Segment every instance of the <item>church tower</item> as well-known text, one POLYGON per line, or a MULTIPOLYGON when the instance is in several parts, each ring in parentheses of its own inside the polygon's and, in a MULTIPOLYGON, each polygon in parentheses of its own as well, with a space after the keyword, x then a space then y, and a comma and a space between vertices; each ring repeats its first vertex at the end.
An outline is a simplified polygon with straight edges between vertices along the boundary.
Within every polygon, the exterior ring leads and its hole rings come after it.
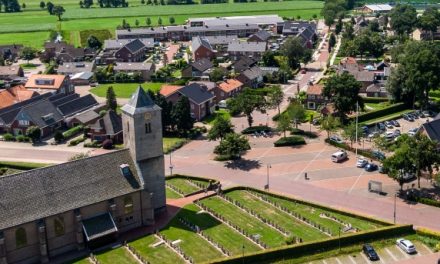
MULTIPOLYGON (((155 104, 148 94, 139 86, 126 105, 121 108, 122 112, 123 131, 124 139, 124 146, 130 150, 130 154, 137 165, 137 170, 142 178, 143 196, 145 196, 145 200, 151 199, 151 205, 155 213, 164 209, 166 205, 165 186, 165 179, 162 132, 161 108, 155 104)), ((148 202, 142 206, 147 207, 148 202)))

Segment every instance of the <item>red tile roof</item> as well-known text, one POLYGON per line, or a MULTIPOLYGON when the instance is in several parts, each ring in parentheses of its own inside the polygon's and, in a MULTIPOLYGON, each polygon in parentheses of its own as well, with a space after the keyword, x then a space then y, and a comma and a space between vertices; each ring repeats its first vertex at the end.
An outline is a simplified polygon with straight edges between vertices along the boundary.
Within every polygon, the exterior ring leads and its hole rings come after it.
POLYGON ((321 95, 322 93, 323 87, 325 87, 321 84, 313 84, 315 85, 308 86, 307 90, 307 94, 312 95, 321 95))
POLYGON ((177 91, 184 86, 170 85, 163 85, 160 90, 160 94, 166 97, 170 96, 171 95, 177 91))
POLYGON ((40 88, 41 89, 48 89, 57 90, 61 88, 62 84, 66 77, 65 75, 50 75, 38 74, 34 74, 29 77, 29 78, 25 85, 25 87, 29 89, 31 88, 36 89, 40 88), (43 80, 48 81, 48 84, 37 84, 38 80, 43 80))
POLYGON ((340 62, 340 64, 357 64, 357 60, 353 57, 345 57, 347 58, 343 58, 340 62))
POLYGON ((243 83, 237 80, 233 79, 229 79, 223 82, 218 85, 220 89, 224 91, 225 92, 230 92, 243 86, 243 83))
POLYGON ((8 88, 2 91, 0 91, 0 109, 3 108, 7 107, 16 103, 19 102, 27 100, 39 94, 34 91, 27 90, 24 86, 20 85, 21 86, 17 86, 9 88, 8 88))

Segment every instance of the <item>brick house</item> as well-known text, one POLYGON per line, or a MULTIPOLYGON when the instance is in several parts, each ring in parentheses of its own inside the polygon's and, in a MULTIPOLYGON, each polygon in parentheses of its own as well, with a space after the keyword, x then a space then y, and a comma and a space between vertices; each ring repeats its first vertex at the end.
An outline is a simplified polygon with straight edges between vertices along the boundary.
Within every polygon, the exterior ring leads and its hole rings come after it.
POLYGON ((215 56, 215 52, 211 45, 207 39, 203 37, 197 36, 192 39, 191 45, 191 49, 193 60, 196 61, 203 59, 205 59, 212 60, 215 56))
POLYGON ((33 97, 38 96, 38 93, 34 91, 28 90, 23 86, 19 85, 20 86, 16 86, 4 89, 5 90, 0 90, 0 109, 7 107, 19 102, 25 101, 33 97))
POLYGON ((227 50, 228 55, 233 59, 236 60, 242 57, 249 57, 257 60, 260 59, 267 48, 267 46, 266 42, 231 42, 233 43, 229 43, 227 50))
POLYGON ((96 51, 92 49, 88 48, 77 48, 63 41, 58 42, 46 42, 44 45, 44 51, 41 55, 41 59, 46 60, 55 59, 58 63, 67 62, 75 62, 84 61, 87 57, 92 58, 95 56, 96 51))
POLYGON ((112 110, 108 110, 104 116, 88 126, 89 130, 87 133, 90 138, 99 142, 102 142, 107 139, 111 139, 115 145, 116 144, 123 142, 122 117, 112 110))
POLYGON ((95 123, 100 117, 101 116, 97 113, 97 109, 90 109, 74 115, 70 117, 65 119, 65 123, 68 128, 74 127, 80 125, 86 126, 90 124, 95 123))
POLYGON ((209 76, 209 71, 213 68, 213 64, 210 60, 206 59, 200 59, 200 60, 192 62, 186 67, 182 70, 182 77, 187 78, 199 78, 203 76, 209 76))
POLYGON ((115 73, 120 73, 120 72, 128 74, 128 75, 139 74, 144 81, 150 81, 151 79, 151 75, 153 75, 155 70, 155 64, 151 63, 141 62, 117 62, 113 69, 115 73))
POLYGON ((253 66, 253 67, 242 72, 236 79, 242 83, 244 87, 256 88, 262 85, 263 81, 263 71, 257 66, 253 66))
POLYGON ((243 83, 235 79, 228 79, 218 84, 218 86, 215 92, 216 98, 216 102, 218 103, 223 100, 225 100, 234 96, 240 92, 243 88, 243 83))
POLYGON ((14 79, 18 77, 24 77, 24 72, 21 66, 14 66, 10 65, 12 66, 0 66, 0 80, 5 80, 9 81, 14 79))
POLYGON ((68 94, 74 92, 74 87, 71 82, 69 77, 65 75, 54 75, 36 74, 32 74, 29 78, 25 85, 26 88, 30 90, 36 91, 40 93, 49 93, 47 92, 55 93, 59 93, 68 94))
POLYGON ((249 37, 247 41, 250 42, 262 42, 267 43, 267 42, 272 36, 269 32, 264 30, 261 30, 257 32, 249 37))
POLYGON ((313 85, 309 85, 306 92, 306 103, 307 109, 317 110, 321 105, 323 105, 329 101, 322 95, 322 94, 324 86, 321 84, 315 84, 313 85))
POLYGON ((114 56, 118 62, 140 62, 144 60, 145 58, 145 54, 147 49, 143 42, 138 39, 135 39, 122 47, 114 53, 114 56))

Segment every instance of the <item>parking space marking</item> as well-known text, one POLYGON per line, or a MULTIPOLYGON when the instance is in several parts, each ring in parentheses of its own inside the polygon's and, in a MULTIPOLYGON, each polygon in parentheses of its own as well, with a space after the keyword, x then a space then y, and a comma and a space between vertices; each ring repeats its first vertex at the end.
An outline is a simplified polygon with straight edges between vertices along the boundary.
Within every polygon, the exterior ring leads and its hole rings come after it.
POLYGON ((398 257, 397 259, 395 255, 394 257, 394 254, 387 248, 385 248, 385 250, 391 257, 394 261, 398 261, 398 257))
POLYGON ((356 264, 356 262, 350 254, 349 257, 349 258, 353 264, 356 264))
POLYGON ((335 259, 338 263, 339 264, 343 264, 339 259, 337 256, 335 259))
POLYGON ((365 170, 362 170, 362 171, 358 177, 357 178, 354 184, 353 184, 348 192, 350 194, 354 188, 356 186, 362 175, 364 175, 365 170))
POLYGON ((361 254, 361 255, 366 262, 370 264, 372 264, 372 262, 364 255, 366 254, 361 254))
POLYGON ((406 259, 409 259, 410 257, 407 253, 398 246, 396 244, 396 246, 399 250, 404 256, 406 259))
POLYGON ((329 264, 325 261, 327 260, 322 260, 324 264, 329 264))
POLYGON ((306 170, 310 165, 310 164, 318 158, 321 154, 322 153, 326 150, 328 146, 325 146, 321 151, 317 153, 313 159, 309 161, 305 167, 304 167, 302 171, 298 173, 297 178, 296 176, 295 181, 299 180, 299 178, 303 175, 306 170))

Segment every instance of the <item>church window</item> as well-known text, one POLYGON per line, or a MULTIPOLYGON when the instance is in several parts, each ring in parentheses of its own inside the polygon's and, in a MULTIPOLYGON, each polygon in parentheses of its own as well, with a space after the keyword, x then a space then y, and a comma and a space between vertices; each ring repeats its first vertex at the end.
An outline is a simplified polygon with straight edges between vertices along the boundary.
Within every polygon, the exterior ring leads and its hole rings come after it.
POLYGON ((27 245, 27 237, 26 230, 23 228, 18 228, 15 233, 16 241, 16 247, 19 248, 23 247, 27 245))
POLYGON ((124 212, 125 214, 129 214, 133 212, 133 200, 131 196, 126 196, 124 199, 124 212))
POLYGON ((145 126, 145 133, 147 134, 151 133, 151 123, 146 123, 145 126))
POLYGON ((61 236, 65 234, 64 218, 61 216, 54 218, 54 227, 55 235, 57 236, 61 236))

